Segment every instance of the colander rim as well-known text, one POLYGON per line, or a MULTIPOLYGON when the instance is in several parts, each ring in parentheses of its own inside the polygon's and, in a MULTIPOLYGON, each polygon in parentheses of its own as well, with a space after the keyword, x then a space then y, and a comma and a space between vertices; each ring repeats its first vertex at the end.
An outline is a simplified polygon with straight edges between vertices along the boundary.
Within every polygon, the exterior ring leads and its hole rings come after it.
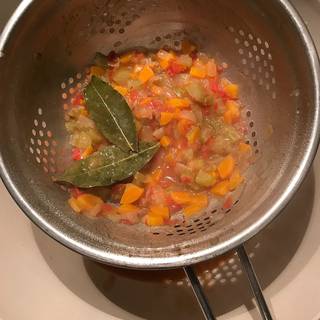
MULTIPOLYGON (((320 101, 320 67, 318 54, 311 36, 307 28, 300 15, 289 1, 285 0, 278 0, 279 3, 291 18, 295 25, 299 34, 305 45, 307 58, 312 69, 315 109, 312 129, 307 149, 296 173, 284 191, 262 217, 254 223, 229 239, 211 247, 187 254, 182 254, 178 256, 168 257, 149 258, 145 257, 129 257, 124 255, 107 252, 82 243, 69 237, 45 221, 27 202, 15 186, 3 161, 2 155, 0 149, 0 175, 3 182, 8 191, 17 204, 30 220, 34 223, 51 237, 65 246, 83 255, 98 261, 120 267, 140 269, 154 269, 178 267, 197 263, 214 257, 222 254, 240 245, 255 235, 274 219, 288 203, 301 184, 307 173, 311 165, 316 154, 319 142, 320 132, 320 119, 319 115, 320 101)), ((18 21, 24 14, 35 0, 23 0, 17 8, 7 23, 0 37, 0 60, 4 55, 4 49, 7 42, 18 21)))

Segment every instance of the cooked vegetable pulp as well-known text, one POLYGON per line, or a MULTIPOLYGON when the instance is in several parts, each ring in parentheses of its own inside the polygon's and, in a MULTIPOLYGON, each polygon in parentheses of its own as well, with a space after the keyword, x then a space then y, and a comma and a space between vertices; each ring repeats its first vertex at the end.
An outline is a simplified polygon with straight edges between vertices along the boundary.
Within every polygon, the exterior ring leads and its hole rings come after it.
POLYGON ((94 65, 88 71, 86 88, 75 95, 66 113, 66 128, 70 135, 73 163, 57 180, 71 184, 69 204, 75 212, 93 216, 102 216, 121 223, 132 224, 143 223, 149 226, 158 226, 178 223, 200 213, 216 198, 225 197, 225 206, 232 204, 230 193, 239 187, 244 181, 243 174, 247 167, 251 157, 251 146, 245 143, 246 125, 241 116, 242 107, 238 100, 239 94, 239 87, 222 76, 226 65, 221 66, 205 54, 197 52, 193 46, 184 46, 182 53, 162 50, 155 53, 130 52, 118 57, 114 55, 105 56, 97 54, 94 65))

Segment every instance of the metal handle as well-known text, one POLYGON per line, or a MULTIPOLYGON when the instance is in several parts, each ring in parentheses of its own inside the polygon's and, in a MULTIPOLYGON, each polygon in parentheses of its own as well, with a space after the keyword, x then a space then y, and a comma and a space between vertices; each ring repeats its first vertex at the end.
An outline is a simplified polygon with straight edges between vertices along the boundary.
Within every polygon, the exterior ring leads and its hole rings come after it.
POLYGON ((267 320, 272 320, 272 317, 270 312, 263 295, 261 288, 254 270, 249 258, 243 245, 242 245, 237 248, 237 253, 244 269, 246 273, 253 293, 256 299, 258 306, 262 319, 267 320))
POLYGON ((191 266, 187 266, 183 268, 187 277, 189 280, 193 291, 195 295, 203 313, 205 319, 208 320, 214 320, 216 319, 213 314, 209 304, 205 295, 203 291, 200 283, 192 267, 191 266))

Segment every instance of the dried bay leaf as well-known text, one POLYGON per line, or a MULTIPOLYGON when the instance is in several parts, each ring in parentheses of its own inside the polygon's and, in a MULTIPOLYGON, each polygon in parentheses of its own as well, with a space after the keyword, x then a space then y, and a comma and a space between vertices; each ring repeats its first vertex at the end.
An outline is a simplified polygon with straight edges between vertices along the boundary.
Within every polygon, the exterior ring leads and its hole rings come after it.
POLYGON ((127 103, 121 94, 120 94, 107 83, 97 77, 93 76, 85 91, 85 98, 90 117, 91 117, 102 134, 111 142, 120 148, 125 151, 138 151, 138 144, 136 128, 133 115, 131 110, 127 103))
POLYGON ((133 175, 145 166, 153 157, 159 148, 159 143, 140 142, 139 148, 139 152, 127 152, 122 150, 116 146, 108 146, 94 153, 86 159, 74 162, 63 174, 55 178, 55 181, 69 183, 75 186, 83 188, 88 188, 100 186, 108 186, 125 179, 133 175))

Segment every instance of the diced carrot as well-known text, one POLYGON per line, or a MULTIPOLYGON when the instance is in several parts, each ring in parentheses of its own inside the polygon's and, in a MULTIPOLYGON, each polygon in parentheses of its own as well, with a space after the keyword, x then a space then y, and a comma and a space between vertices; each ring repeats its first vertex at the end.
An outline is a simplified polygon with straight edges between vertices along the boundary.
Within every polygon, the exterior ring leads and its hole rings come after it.
POLYGON ((138 78, 142 83, 145 83, 154 76, 154 73, 152 69, 148 66, 144 66, 142 70, 140 72, 138 78))
POLYGON ((230 100, 228 100, 225 105, 227 109, 224 114, 224 119, 225 123, 230 124, 232 124, 239 120, 240 116, 239 104, 237 102, 230 100))
POLYGON ((239 151, 242 153, 250 153, 252 149, 250 145, 246 143, 242 142, 240 142, 239 145, 239 151))
POLYGON ((160 216, 165 219, 168 219, 169 217, 169 208, 166 206, 155 205, 150 207, 150 211, 149 214, 152 215, 160 216))
POLYGON ((191 202, 193 197, 193 195, 189 192, 171 192, 170 194, 171 198, 176 202, 174 203, 181 204, 186 204, 191 202))
POLYGON ((152 97, 145 97, 147 98, 143 98, 140 102, 141 107, 142 106, 146 106, 150 104, 151 104, 152 100, 152 97))
POLYGON ((128 93, 128 89, 125 87, 119 85, 113 84, 112 87, 122 95, 124 96, 128 93))
POLYGON ((175 54, 171 52, 168 52, 164 50, 160 50, 157 54, 158 60, 159 58, 159 63, 162 69, 166 70, 169 67, 170 61, 174 59, 175 58, 175 54))
POLYGON ((71 197, 68 201, 68 202, 70 206, 75 212, 80 213, 81 211, 81 210, 77 203, 77 199, 76 199, 73 197, 71 197))
POLYGON ((127 54, 125 54, 121 56, 119 60, 120 60, 120 63, 125 64, 127 64, 132 59, 133 55, 134 54, 129 53, 127 54))
POLYGON ((139 187, 132 183, 127 183, 123 194, 120 201, 121 204, 130 204, 138 200, 142 195, 144 191, 144 189, 140 187, 139 187))
POLYGON ((187 133, 187 137, 189 144, 194 144, 199 137, 200 135, 200 128, 195 126, 187 133))
POLYGON ((162 216, 158 215, 148 214, 146 217, 146 224, 149 226, 159 226, 163 225, 164 222, 164 218, 162 216))
POLYGON ((217 168, 214 168, 211 173, 211 174, 214 179, 218 179, 218 175, 216 169, 217 168))
POLYGON ((229 179, 229 190, 232 191, 234 190, 243 182, 244 178, 240 175, 240 171, 237 169, 236 168, 229 179))
POLYGON ((170 112, 161 112, 160 117, 160 125, 162 125, 162 126, 166 125, 173 120, 173 119, 175 115, 174 113, 170 112))
POLYGON ((139 212, 140 208, 136 206, 131 204, 124 204, 120 205, 117 209, 117 212, 120 214, 135 213, 139 212))
POLYGON ((98 205, 101 205, 102 207, 103 201, 100 197, 90 194, 82 194, 75 200, 77 200, 77 204, 80 210, 83 211, 88 211, 92 209, 98 205))
POLYGON ((225 179, 231 176, 235 166, 235 161, 232 155, 228 155, 220 162, 217 168, 219 175, 222 178, 220 179, 225 179))
POLYGON ((199 206, 196 204, 193 204, 189 205, 187 207, 183 208, 183 212, 186 217, 189 217, 200 212, 203 208, 204 207, 199 206))
POLYGON ((186 108, 190 106, 190 100, 186 98, 170 98, 172 99, 168 99, 167 104, 172 107, 181 108, 186 108))
POLYGON ((224 180, 215 185, 211 190, 212 193, 219 196, 225 196, 229 191, 229 181, 225 180, 224 180))
POLYGON ((97 66, 92 66, 90 69, 90 74, 94 76, 99 76, 97 77, 104 75, 106 71, 104 71, 106 70, 102 68, 97 66))
POLYGON ((167 136, 163 136, 160 140, 160 142, 161 146, 165 147, 165 148, 169 146, 171 143, 171 139, 167 136))
POLYGON ((176 161, 174 156, 172 152, 171 152, 167 153, 167 154, 165 158, 165 162, 169 164, 170 165, 174 165, 176 161))
POLYGON ((92 146, 91 145, 85 149, 81 156, 82 159, 85 159, 86 158, 94 152, 94 150, 92 146))
POLYGON ((204 78, 207 76, 206 69, 204 67, 196 66, 192 66, 190 70, 190 75, 194 77, 203 79, 204 78))
POLYGON ((159 182, 161 178, 162 174, 162 169, 159 168, 155 170, 149 175, 148 175, 146 179, 145 178, 145 183, 152 184, 159 182))
POLYGON ((239 89, 238 85, 231 83, 230 83, 225 86, 224 85, 224 89, 226 93, 229 97, 233 99, 237 99, 239 94, 239 89))
POLYGON ((198 206, 202 208, 207 207, 208 203, 208 199, 207 195, 203 194, 197 194, 199 195, 194 195, 191 200, 191 203, 198 206))

